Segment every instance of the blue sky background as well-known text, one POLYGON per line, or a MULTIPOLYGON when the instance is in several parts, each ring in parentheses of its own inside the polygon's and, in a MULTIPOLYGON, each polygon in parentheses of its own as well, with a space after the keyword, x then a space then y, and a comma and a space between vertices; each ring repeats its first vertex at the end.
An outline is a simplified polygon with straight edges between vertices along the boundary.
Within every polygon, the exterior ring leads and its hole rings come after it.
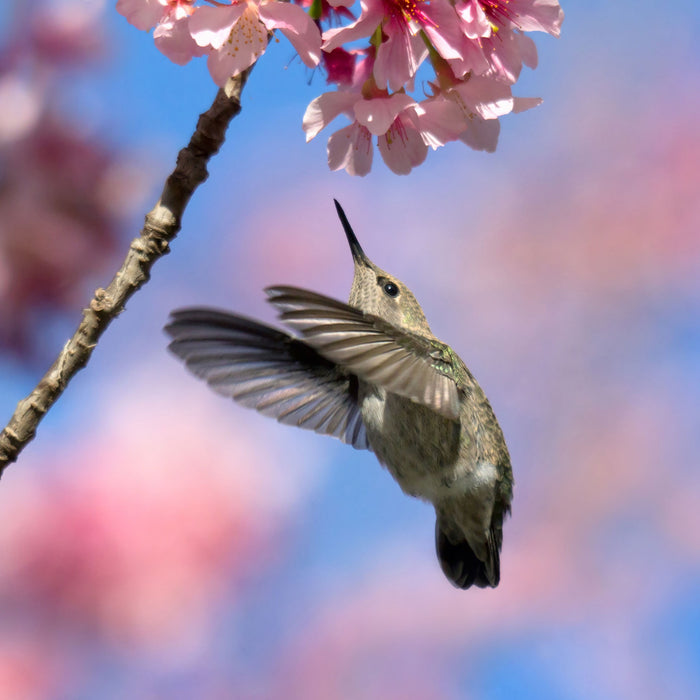
MULTIPOLYGON (((188 209, 171 253, 154 267, 152 280, 130 302, 41 427, 38 436, 0 483, 0 508, 6 524, 0 538, 0 697, 57 698, 538 698, 688 698, 700 696, 700 274, 699 4, 683 0, 668 7, 645 1, 566 3, 561 39, 535 35, 541 65, 523 73, 514 93, 545 98, 537 109, 503 118, 497 153, 476 153, 456 143, 432 153, 409 177, 394 176, 378 158, 366 179, 327 171, 324 133, 306 145, 300 123, 305 107, 323 88, 322 76, 304 69, 283 39, 255 67, 226 143, 188 209), (352 263, 331 199, 341 201, 369 257, 413 288, 436 334, 457 350, 484 386, 505 430, 517 479, 512 518, 506 523, 501 584, 497 590, 460 592, 447 585, 434 558, 432 509, 403 495, 371 455, 275 423, 212 395, 168 355, 162 327, 171 308, 205 302, 275 322, 260 290, 271 283, 297 284, 344 299, 351 283, 352 263), (18 659, 35 681, 11 685, 18 659)), ((91 71, 68 74, 56 88, 63 111, 138 167, 140 193, 125 219, 123 250, 157 197, 177 154, 216 92, 202 59, 179 68, 160 55, 149 36, 129 26, 108 2, 104 13, 105 61, 91 71)), ((0 408, 7 414, 34 385, 41 371, 0 357, 0 408)), ((52 357, 79 319, 54 318, 41 340, 52 357)), ((109 276, 85 285, 86 300, 109 276)))

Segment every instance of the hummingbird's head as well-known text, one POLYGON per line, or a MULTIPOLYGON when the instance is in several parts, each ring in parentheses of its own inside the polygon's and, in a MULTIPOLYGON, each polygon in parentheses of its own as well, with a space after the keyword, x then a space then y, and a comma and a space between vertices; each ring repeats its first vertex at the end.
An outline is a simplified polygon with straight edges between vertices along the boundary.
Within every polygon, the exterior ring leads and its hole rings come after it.
POLYGON ((338 214, 348 239, 354 262, 354 277, 350 293, 349 304, 385 320, 395 326, 424 335, 432 335, 422 308, 411 291, 399 280, 378 267, 370 261, 362 249, 354 233, 340 204, 334 200, 338 214))

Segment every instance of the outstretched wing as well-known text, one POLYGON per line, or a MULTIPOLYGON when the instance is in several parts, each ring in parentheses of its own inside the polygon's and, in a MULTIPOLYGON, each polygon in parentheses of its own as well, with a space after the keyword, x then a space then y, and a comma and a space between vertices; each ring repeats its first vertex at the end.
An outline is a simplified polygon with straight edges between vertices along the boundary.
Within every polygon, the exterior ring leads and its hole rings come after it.
POLYGON ((266 288, 270 302, 281 311, 280 318, 287 326, 300 332, 305 341, 325 358, 346 368, 360 378, 424 405, 451 420, 459 420, 459 362, 449 348, 438 341, 406 332, 379 318, 336 300, 299 288, 284 286, 266 288))
POLYGON ((174 311, 165 330, 172 339, 169 349, 184 361, 189 370, 204 380, 217 392, 284 423, 334 436, 358 449, 370 449, 357 400, 357 378, 320 355, 311 347, 302 341, 268 326, 238 315, 207 308, 190 308, 174 311))

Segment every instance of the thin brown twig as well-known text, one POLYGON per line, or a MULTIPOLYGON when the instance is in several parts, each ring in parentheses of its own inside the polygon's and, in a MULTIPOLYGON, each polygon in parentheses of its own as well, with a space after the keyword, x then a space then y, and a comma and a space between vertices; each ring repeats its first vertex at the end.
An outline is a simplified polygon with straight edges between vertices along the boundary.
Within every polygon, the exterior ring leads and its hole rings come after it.
POLYGON ((138 237, 132 241, 123 264, 107 287, 97 289, 75 333, 67 342, 51 367, 31 393, 19 402, 11 419, 0 435, 0 477, 8 465, 15 461, 21 451, 35 436, 39 422, 60 396, 74 375, 86 365, 100 338, 110 323, 124 308, 125 304, 138 289, 148 281, 153 264, 169 251, 169 244, 180 230, 182 215, 194 191, 208 177, 207 162, 222 146, 229 123, 241 110, 240 96, 252 67, 230 79, 225 87, 219 90, 210 108, 200 116, 195 130, 188 145, 179 152, 175 168, 166 181, 159 201, 145 217, 145 224, 138 237))

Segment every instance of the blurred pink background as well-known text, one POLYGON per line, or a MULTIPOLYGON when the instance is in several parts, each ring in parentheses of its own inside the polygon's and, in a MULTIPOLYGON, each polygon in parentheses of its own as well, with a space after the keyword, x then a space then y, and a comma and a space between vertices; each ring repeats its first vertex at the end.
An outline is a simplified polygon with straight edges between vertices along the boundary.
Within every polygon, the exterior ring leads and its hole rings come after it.
MULTIPOLYGON (((435 153, 407 179, 394 176, 378 161, 364 180, 326 170, 324 138, 305 145, 300 121, 305 106, 322 88, 322 77, 306 71, 281 42, 256 66, 225 147, 212 163, 210 179, 194 197, 171 254, 157 264, 151 282, 130 302, 0 486, 0 699, 187 698, 627 699, 700 697, 700 139, 700 52, 697 41, 700 7, 692 0, 680 0, 669 13, 648 0, 564 4, 562 39, 536 35, 541 65, 523 76, 514 93, 544 97, 541 108, 503 119, 499 150, 490 156, 454 144, 435 153), (289 282, 345 299, 351 282, 351 258, 331 201, 341 201, 369 257, 413 288, 436 334, 457 349, 484 387, 505 430, 517 479, 512 517, 505 525, 501 586, 494 590, 454 591, 442 576, 434 555, 432 509, 403 495, 371 455, 273 422, 210 393, 168 354, 162 328, 172 307, 204 303, 275 321, 260 289, 289 282)), ((202 61, 178 69, 155 51, 151 38, 127 25, 110 3, 59 1, 33 9, 16 2, 1 11, 0 120, 0 393, 5 418, 34 385, 74 328, 95 287, 108 282, 214 90, 202 61)))

